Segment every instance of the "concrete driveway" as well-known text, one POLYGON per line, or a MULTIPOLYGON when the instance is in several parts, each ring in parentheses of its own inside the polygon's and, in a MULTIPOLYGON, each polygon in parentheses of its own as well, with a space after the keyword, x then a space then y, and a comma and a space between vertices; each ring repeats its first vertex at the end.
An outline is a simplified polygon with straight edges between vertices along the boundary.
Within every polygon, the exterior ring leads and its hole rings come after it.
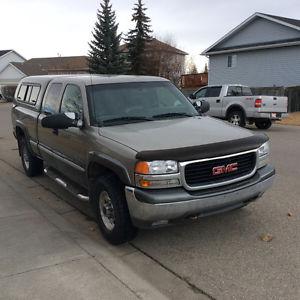
POLYGON ((87 217, 88 207, 74 199, 49 179, 44 176, 30 180, 23 173, 10 126, 10 104, 0 104, 0 283, 0 299, 32 299, 33 294, 37 298, 109 299, 128 298, 155 299, 300 299, 300 293, 300 162, 300 127, 274 126, 267 133, 271 138, 273 162, 277 170, 277 178, 273 188, 258 201, 241 210, 186 223, 179 226, 141 232, 132 243, 118 247, 112 247, 102 239, 94 222, 87 217), (273 238, 268 243, 260 238, 268 233, 273 238))

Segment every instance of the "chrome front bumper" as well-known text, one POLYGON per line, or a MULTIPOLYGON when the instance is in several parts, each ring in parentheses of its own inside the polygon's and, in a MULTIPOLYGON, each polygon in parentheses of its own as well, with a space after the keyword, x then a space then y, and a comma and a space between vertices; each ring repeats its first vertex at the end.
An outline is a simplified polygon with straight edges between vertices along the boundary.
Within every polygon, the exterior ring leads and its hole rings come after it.
POLYGON ((245 205, 261 196, 273 183, 275 175, 275 171, 272 166, 268 165, 259 169, 253 177, 249 179, 230 185, 202 191, 189 192, 182 188, 177 188, 157 190, 146 190, 129 187, 125 187, 125 192, 129 210, 133 223, 138 227, 152 227, 168 223, 174 220, 195 216, 205 216, 231 210, 245 205))

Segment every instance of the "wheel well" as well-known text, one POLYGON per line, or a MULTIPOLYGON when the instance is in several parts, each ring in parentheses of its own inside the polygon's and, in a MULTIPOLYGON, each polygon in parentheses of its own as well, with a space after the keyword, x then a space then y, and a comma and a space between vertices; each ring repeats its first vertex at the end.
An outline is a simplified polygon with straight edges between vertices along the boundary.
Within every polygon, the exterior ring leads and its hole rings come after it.
POLYGON ((18 126, 16 128, 16 138, 19 140, 20 137, 24 137, 25 135, 24 131, 18 126))
POLYGON ((232 111, 238 111, 242 112, 245 118, 246 118, 246 114, 244 109, 239 105, 233 105, 231 106, 227 109, 226 116, 227 119, 229 115, 232 111))
POLYGON ((87 176, 89 180, 93 180, 99 177, 99 176, 108 175, 113 175, 119 179, 121 181, 119 177, 115 172, 108 168, 103 166, 96 162, 93 162, 89 164, 87 171, 87 176))
POLYGON ((25 134, 23 130, 18 126, 16 128, 16 136, 18 145, 19 153, 20 157, 21 155, 21 147, 20 142, 21 144, 21 138, 26 136, 25 135, 25 134))

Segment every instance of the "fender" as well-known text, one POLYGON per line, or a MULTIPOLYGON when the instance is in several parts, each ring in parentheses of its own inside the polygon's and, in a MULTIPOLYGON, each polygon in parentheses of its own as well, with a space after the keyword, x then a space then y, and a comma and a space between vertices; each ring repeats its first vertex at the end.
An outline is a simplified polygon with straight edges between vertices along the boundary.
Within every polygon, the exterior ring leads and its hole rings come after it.
POLYGON ((37 155, 33 150, 30 143, 30 138, 28 132, 26 128, 21 122, 17 120, 16 123, 16 125, 14 131, 14 135, 18 142, 19 150, 19 154, 21 155, 20 151, 20 147, 18 138, 17 133, 17 127, 19 127, 23 132, 25 136, 27 145, 29 150, 30 151, 32 155, 37 155))
POLYGON ((121 162, 105 154, 94 152, 89 152, 88 157, 88 166, 86 170, 87 174, 86 175, 88 179, 89 167, 92 163, 96 163, 110 170, 114 173, 116 173, 122 182, 126 185, 132 185, 132 183, 130 179, 130 177, 126 168, 121 162))
POLYGON ((228 114, 229 111, 235 108, 241 110, 243 112, 245 117, 247 118, 247 115, 245 110, 240 104, 236 103, 230 103, 230 105, 226 110, 225 116, 223 117, 227 118, 228 114))

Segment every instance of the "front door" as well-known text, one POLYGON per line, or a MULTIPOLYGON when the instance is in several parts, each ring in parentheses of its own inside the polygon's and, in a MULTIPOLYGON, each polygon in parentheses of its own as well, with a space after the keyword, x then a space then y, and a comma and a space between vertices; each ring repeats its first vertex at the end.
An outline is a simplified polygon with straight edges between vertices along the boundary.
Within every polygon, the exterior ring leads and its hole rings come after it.
POLYGON ((222 86, 213 86, 211 87, 206 87, 201 89, 195 93, 196 99, 200 100, 204 100, 208 102, 210 105, 210 109, 207 114, 211 116, 218 117, 220 117, 222 112, 222 101, 220 95, 222 86))

